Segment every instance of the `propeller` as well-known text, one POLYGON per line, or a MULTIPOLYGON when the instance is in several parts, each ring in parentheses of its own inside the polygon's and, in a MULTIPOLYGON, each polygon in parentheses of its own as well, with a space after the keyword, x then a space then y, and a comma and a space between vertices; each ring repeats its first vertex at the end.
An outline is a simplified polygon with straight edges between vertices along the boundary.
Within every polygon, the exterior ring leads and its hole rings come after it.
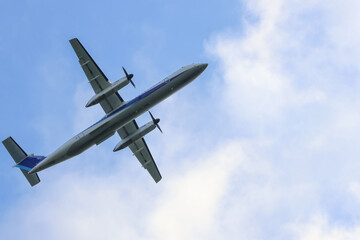
POLYGON ((135 75, 132 74, 128 74, 124 67, 122 67, 123 70, 125 74, 127 79, 133 86, 135 89, 135 85, 133 81, 132 80, 133 76, 135 75))
POLYGON ((153 122, 159 130, 162 134, 163 133, 159 125, 158 124, 160 120, 159 118, 155 119, 149 110, 149 113, 151 117, 153 122))

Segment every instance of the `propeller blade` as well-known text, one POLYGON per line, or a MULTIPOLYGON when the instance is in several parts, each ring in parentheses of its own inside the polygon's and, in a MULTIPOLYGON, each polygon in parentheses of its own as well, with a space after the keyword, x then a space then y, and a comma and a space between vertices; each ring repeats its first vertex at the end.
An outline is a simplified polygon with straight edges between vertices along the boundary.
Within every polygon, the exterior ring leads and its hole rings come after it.
POLYGON ((159 125, 157 123, 156 125, 157 127, 161 133, 163 133, 159 125))
POLYGON ((133 86, 135 88, 136 88, 134 83, 130 78, 129 81, 133 86))
POLYGON ((123 70, 126 76, 127 78, 128 76, 128 74, 124 67, 122 67, 123 70))
POLYGON ((150 111, 148 111, 153 121, 155 121, 155 119, 150 111))
POLYGON ((160 119, 159 118, 155 119, 150 111, 148 111, 151 117, 153 122, 159 130, 162 134, 163 133, 158 123, 159 123, 160 119))
POLYGON ((135 75, 132 74, 128 74, 124 67, 122 67, 123 70, 125 74, 127 79, 133 86, 135 89, 135 85, 133 81, 132 80, 133 76, 135 75))

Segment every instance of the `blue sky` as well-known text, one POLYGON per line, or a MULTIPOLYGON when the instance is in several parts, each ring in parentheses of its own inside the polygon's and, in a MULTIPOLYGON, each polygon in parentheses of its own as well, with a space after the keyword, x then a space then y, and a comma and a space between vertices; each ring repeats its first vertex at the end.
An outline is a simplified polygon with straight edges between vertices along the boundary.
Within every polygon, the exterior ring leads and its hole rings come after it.
MULTIPOLYGON (((195 62, 209 62, 209 67, 197 80, 153 109, 153 114, 161 119, 160 125, 165 133, 151 132, 146 139, 163 177, 156 185, 128 150, 115 153, 111 151, 119 140, 116 136, 77 157, 40 173, 41 183, 32 189, 18 169, 11 169, 13 161, 4 148, 0 148, 0 179, 0 238, 9 239, 33 238, 40 239, 111 239, 115 238, 147 239, 356 239, 360 232, 360 190, 358 137, 360 133, 359 83, 360 35, 357 27, 359 4, 355 1, 312 1, 257 0, 251 1, 145 1, 130 2, 106 1, 100 4, 90 1, 69 2, 17 1, 0 3, 0 62, 2 77, 0 81, 1 125, 0 137, 4 139, 10 135, 29 153, 48 154, 64 142, 103 116, 101 108, 97 106, 86 109, 85 104, 93 94, 68 40, 77 36, 110 80, 114 81, 123 76, 121 65, 133 73, 137 88, 126 87, 119 92, 126 100, 134 97, 182 66, 195 62)), ((149 121, 149 116, 145 115, 137 119, 140 125, 149 121)))

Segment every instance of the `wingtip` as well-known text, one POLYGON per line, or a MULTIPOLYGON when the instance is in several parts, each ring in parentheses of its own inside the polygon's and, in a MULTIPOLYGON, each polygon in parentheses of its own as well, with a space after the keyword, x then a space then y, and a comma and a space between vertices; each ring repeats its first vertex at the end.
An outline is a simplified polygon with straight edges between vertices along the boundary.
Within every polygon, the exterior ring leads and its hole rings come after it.
POLYGON ((160 178, 155 180, 156 183, 159 183, 161 181, 162 177, 161 175, 160 178))
POLYGON ((70 43, 76 41, 80 41, 76 38, 73 38, 69 40, 70 43))
POLYGON ((8 137, 1 142, 4 144, 4 142, 8 141, 8 139, 13 140, 11 136, 8 137))

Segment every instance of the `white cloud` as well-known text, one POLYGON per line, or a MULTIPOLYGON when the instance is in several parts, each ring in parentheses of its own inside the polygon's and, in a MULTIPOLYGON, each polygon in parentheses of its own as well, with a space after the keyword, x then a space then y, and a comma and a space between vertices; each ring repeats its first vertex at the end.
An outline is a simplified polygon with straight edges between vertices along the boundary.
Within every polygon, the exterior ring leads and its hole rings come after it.
MULTIPOLYGON (((119 238, 141 239, 145 238, 158 239, 168 239, 199 238, 209 236, 217 222, 215 217, 218 213, 218 205, 227 190, 232 176, 245 159, 239 143, 235 142, 230 142, 214 151, 205 154, 201 157, 201 161, 194 159, 194 164, 182 169, 164 181, 156 185, 151 181, 144 182, 120 176, 116 173, 111 175, 98 177, 87 174, 68 173, 53 184, 43 187, 26 199, 15 209, 10 212, 6 222, 2 226, 2 233, 15 239, 27 237, 41 239, 62 239, 66 238, 87 239, 110 239, 119 238), (20 224, 23 231, 14 231, 20 224)), ((121 168, 123 164, 119 163, 114 168, 121 168)))
MULTIPOLYGON (((357 221, 350 209, 357 206, 358 202, 352 201, 349 192, 344 193, 342 189, 347 188, 349 181, 357 182, 359 178, 354 168, 359 169, 358 159, 359 151, 356 143, 360 132, 359 109, 359 68, 356 53, 359 49, 358 33, 345 32, 351 40, 342 39, 343 27, 351 22, 356 25, 358 16, 352 13, 359 10, 357 2, 349 1, 343 6, 333 1, 265 1, 247 1, 248 10, 255 16, 256 21, 245 22, 245 28, 234 34, 220 34, 207 43, 207 49, 219 63, 218 74, 222 75, 224 87, 216 90, 221 93, 220 104, 230 118, 233 131, 246 133, 253 140, 251 144, 262 159, 275 169, 275 179, 266 177, 268 189, 257 183, 245 193, 253 197, 244 203, 248 208, 230 206, 227 210, 239 214, 228 221, 239 223, 232 231, 245 238, 257 239, 268 238, 285 238, 289 232, 274 229, 282 229, 293 217, 309 218, 314 211, 325 211, 331 220, 337 219, 340 223, 338 227, 346 229, 345 217, 357 221), (265 139, 270 142, 266 147, 257 144, 265 139), (353 7, 350 14, 352 21, 348 21, 347 9, 353 7), (267 201, 261 199, 255 196, 264 196, 267 201), (272 222, 263 223, 266 218, 272 222), (344 194, 336 198, 330 196, 344 194), (243 216, 247 216, 247 221, 243 220, 243 216), (268 203, 270 208, 264 207, 268 203), (243 226, 250 227, 244 230, 243 226)), ((239 195, 229 196, 239 203, 243 200, 239 195)))
POLYGON ((87 108, 85 106, 87 102, 94 94, 90 84, 86 82, 76 85, 76 90, 74 100, 76 111, 75 115, 73 119, 74 131, 73 129, 74 134, 81 132, 89 126, 101 119, 104 114, 103 109, 99 106, 94 106, 87 108))
POLYGON ((234 142, 229 142, 221 146, 214 152, 211 151, 200 156, 188 163, 185 171, 181 171, 172 179, 168 179, 165 183, 164 189, 159 199, 157 199, 154 211, 151 215, 149 221, 149 229, 154 235, 154 239, 197 239, 210 238, 212 234, 216 232, 218 221, 216 217, 219 213, 219 206, 224 195, 230 188, 233 176, 239 168, 246 160, 240 143, 234 142))
POLYGON ((240 35, 220 35, 208 43, 207 48, 219 61, 223 75, 225 87, 222 93, 223 105, 230 111, 229 115, 239 120, 255 121, 259 124, 272 124, 274 120, 278 120, 294 108, 304 107, 310 104, 317 104, 328 103, 331 99, 352 88, 357 87, 358 67, 356 54, 347 55, 347 52, 360 50, 355 41, 351 42, 338 37, 343 35, 341 26, 347 25, 348 21, 339 20, 344 24, 339 26, 338 15, 347 15, 342 7, 337 5, 332 8, 328 7, 328 2, 316 1, 267 1, 252 1, 248 5, 250 11, 259 18, 259 22, 245 22, 245 26, 240 35))
POLYGON ((292 229, 294 234, 294 239, 299 240, 319 240, 317 239, 326 240, 354 240, 359 239, 360 233, 360 225, 350 226, 346 227, 333 223, 331 224, 327 216, 323 214, 314 214, 309 220, 308 222, 304 223, 298 223, 289 225, 289 229, 292 229))

